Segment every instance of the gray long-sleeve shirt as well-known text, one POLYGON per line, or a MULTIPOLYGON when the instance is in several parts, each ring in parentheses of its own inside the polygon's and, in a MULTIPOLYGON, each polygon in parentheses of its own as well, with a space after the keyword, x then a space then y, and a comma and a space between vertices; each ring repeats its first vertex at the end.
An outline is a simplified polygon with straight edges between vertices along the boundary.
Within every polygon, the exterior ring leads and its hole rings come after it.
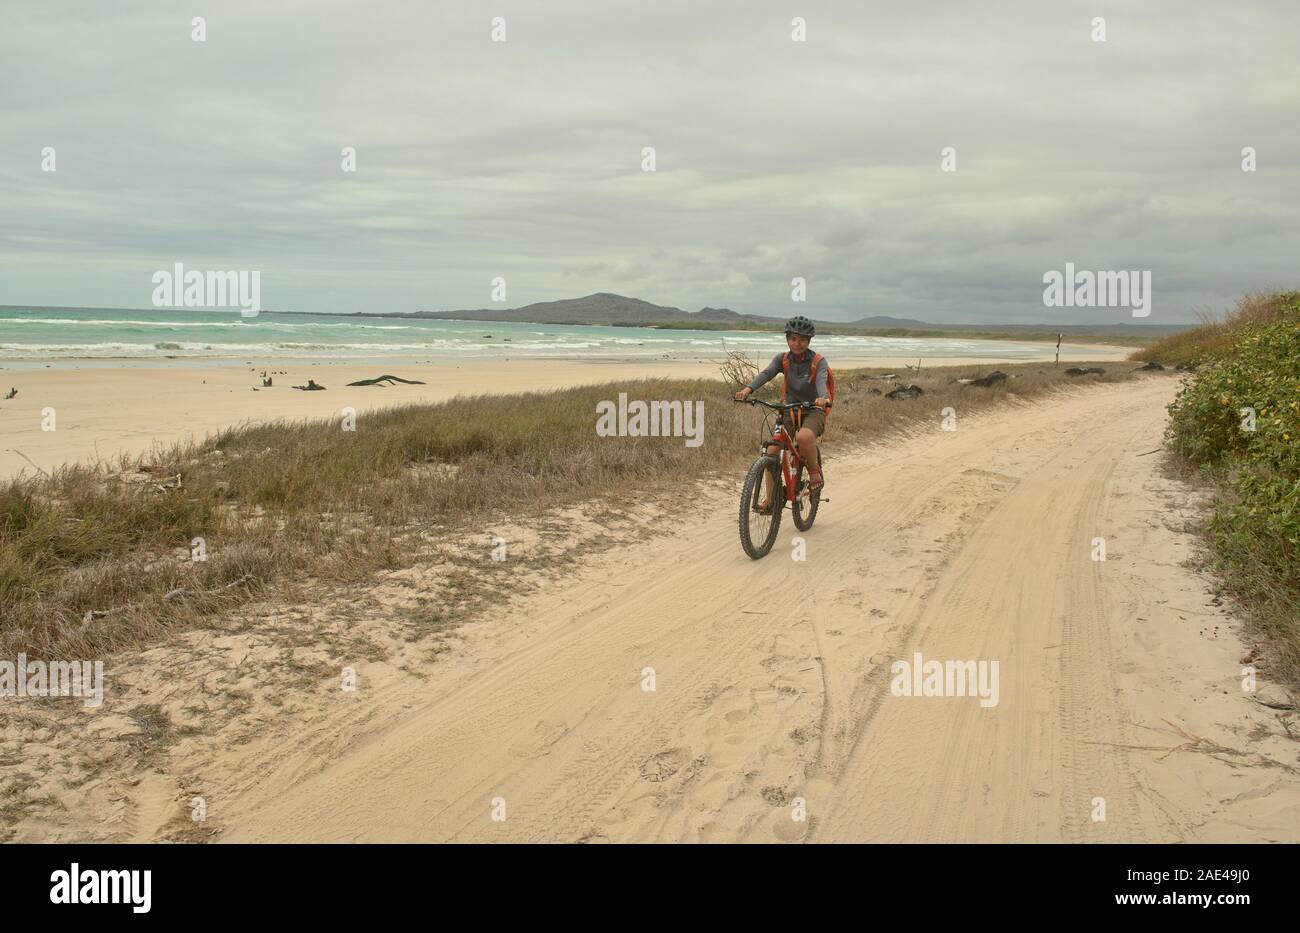
MULTIPOLYGON (((828 397, 827 376, 829 364, 824 357, 818 367, 816 385, 812 384, 809 378, 813 351, 807 350, 801 362, 792 352, 785 395, 786 402, 813 402, 817 397, 828 397)), ((755 390, 782 372, 782 363, 785 353, 778 353, 767 367, 754 378, 749 387, 755 390)))

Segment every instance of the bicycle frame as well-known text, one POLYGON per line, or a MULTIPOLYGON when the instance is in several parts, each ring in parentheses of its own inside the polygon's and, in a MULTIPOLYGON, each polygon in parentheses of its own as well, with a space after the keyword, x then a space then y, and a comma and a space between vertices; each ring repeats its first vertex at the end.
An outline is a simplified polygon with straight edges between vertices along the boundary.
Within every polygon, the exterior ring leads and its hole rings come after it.
POLYGON ((784 490, 783 501, 793 505, 797 498, 797 491, 795 487, 795 478, 804 462, 793 439, 785 427, 784 421, 781 416, 786 411, 799 412, 791 418, 796 422, 796 431, 802 420, 802 408, 797 405, 774 405, 759 399, 745 399, 749 404, 757 404, 773 412, 777 418, 771 439, 763 443, 759 450, 762 455, 769 456, 768 447, 775 445, 780 448, 778 454, 784 490))
POLYGON ((762 451, 766 455, 769 447, 775 444, 781 448, 778 453, 784 491, 784 501, 793 504, 796 499, 795 478, 804 462, 782 419, 778 414, 771 440, 763 444, 762 451))

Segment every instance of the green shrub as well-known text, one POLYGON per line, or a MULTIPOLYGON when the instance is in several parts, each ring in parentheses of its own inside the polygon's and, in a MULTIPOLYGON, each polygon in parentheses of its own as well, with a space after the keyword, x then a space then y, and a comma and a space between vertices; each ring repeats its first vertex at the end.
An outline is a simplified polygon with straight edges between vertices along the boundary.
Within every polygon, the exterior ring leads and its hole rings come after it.
POLYGON ((1271 621, 1265 626, 1272 635, 1287 679, 1300 680, 1300 523, 1300 293, 1276 296, 1280 312, 1272 322, 1249 321, 1240 325, 1222 348, 1208 353, 1196 378, 1185 386, 1170 407, 1169 441, 1173 449, 1188 461, 1205 469, 1220 485, 1208 529, 1229 591, 1271 621))
POLYGON ((1263 325, 1285 321, 1300 325, 1300 293, 1249 293, 1238 299, 1234 308, 1219 319, 1207 317, 1201 326, 1172 334, 1130 355, 1130 359, 1141 361, 1155 361, 1172 366, 1199 366, 1214 356, 1229 351, 1243 327, 1253 324, 1263 325))

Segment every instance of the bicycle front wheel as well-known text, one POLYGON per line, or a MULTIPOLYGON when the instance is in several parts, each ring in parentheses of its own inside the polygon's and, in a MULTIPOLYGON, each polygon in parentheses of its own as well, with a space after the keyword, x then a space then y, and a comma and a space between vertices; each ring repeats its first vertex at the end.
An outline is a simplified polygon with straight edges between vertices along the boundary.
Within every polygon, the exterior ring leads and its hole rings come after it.
MULTIPOLYGON (((821 489, 810 491, 808 487, 810 482, 806 467, 801 465, 796 476, 796 493, 794 502, 792 506, 792 516, 796 526, 801 531, 806 531, 811 528, 815 520, 819 505, 821 489)), ((820 447, 817 451, 818 466, 821 470, 821 460, 820 447)))
POLYGON ((742 546, 747 555, 758 560, 769 552, 778 534, 784 503, 783 488, 777 459, 763 455, 752 464, 746 476, 742 492, 739 513, 739 532, 742 546), (764 475, 771 475, 771 499, 768 514, 759 513, 760 500, 766 495, 764 475))

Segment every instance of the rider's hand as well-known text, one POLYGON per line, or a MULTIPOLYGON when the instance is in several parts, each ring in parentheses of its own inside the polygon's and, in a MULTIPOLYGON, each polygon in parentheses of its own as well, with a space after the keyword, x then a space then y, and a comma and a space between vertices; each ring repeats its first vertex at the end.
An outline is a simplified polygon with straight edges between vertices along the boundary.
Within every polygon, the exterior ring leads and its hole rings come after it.
POLYGON ((827 407, 829 404, 829 399, 825 397, 819 397, 814 400, 814 406, 819 407, 827 407))
POLYGON ((744 400, 751 394, 753 390, 747 386, 736 392, 734 398, 737 400, 744 400))

